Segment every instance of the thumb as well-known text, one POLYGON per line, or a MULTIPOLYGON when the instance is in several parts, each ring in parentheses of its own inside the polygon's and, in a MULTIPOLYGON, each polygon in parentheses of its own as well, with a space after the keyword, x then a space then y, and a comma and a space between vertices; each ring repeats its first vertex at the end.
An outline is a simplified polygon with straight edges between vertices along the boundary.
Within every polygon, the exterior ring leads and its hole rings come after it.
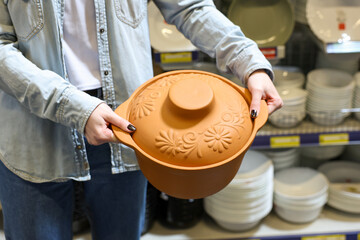
POLYGON ((250 114, 251 118, 256 118, 258 115, 260 111, 260 105, 262 97, 262 92, 258 90, 254 90, 250 93, 252 94, 252 98, 250 106, 250 114))

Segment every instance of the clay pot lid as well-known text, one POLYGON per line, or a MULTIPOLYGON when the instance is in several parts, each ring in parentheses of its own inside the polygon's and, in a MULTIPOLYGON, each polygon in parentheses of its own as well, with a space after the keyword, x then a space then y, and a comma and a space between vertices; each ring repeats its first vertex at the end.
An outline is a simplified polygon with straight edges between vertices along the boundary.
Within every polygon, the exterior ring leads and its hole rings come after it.
POLYGON ((203 166, 219 162, 239 155, 253 132, 253 122, 249 115, 249 101, 242 90, 227 79, 212 73, 193 70, 183 70, 170 72, 156 76, 135 92, 129 100, 128 115, 129 121, 135 125, 137 129, 132 138, 139 148, 154 158, 169 164, 186 167, 192 167, 203 166))

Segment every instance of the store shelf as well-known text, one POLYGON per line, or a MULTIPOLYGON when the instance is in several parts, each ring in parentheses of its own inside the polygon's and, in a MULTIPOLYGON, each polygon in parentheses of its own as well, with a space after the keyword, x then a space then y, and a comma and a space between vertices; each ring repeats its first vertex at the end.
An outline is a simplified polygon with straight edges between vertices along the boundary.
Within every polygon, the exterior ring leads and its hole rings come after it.
POLYGON ((318 219, 313 222, 305 224, 294 224, 284 221, 278 217, 275 213, 271 213, 255 228, 246 232, 241 232, 237 233, 228 231, 221 228, 211 219, 207 216, 204 216, 203 220, 193 227, 189 229, 177 230, 167 228, 156 222, 149 232, 144 235, 140 240, 195 240, 221 240, 230 239, 234 240, 239 239, 274 240, 360 240, 360 215, 347 214, 326 206, 318 219))
POLYGON ((278 128, 268 123, 259 131, 252 145, 252 148, 275 148, 296 147, 305 146, 328 145, 335 145, 356 144, 360 144, 360 121, 352 118, 348 118, 341 124, 334 126, 324 126, 313 123, 310 119, 305 120, 298 126, 291 128, 278 128))

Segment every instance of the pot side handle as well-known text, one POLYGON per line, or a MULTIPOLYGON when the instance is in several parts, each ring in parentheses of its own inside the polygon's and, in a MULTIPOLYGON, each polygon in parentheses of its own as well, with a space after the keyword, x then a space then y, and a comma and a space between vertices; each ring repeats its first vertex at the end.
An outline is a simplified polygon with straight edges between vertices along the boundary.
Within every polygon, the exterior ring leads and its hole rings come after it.
MULTIPOLYGON (((111 125, 112 131, 113 129, 114 134, 121 143, 126 145, 134 149, 136 145, 131 136, 130 133, 124 131, 118 127, 113 125, 111 125)), ((126 113, 128 108, 129 102, 129 100, 127 100, 118 107, 115 111, 116 114, 123 118, 127 119, 126 113)))

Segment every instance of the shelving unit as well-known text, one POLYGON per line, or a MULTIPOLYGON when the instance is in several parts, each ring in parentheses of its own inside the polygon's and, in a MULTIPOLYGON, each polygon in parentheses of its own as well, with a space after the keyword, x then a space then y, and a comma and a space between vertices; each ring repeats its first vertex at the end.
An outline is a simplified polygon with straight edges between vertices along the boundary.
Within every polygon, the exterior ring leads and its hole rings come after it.
POLYGON ((328 145, 360 144, 360 121, 353 118, 348 118, 341 124, 333 126, 324 126, 313 123, 312 121, 308 119, 303 121, 298 126, 291 128, 277 128, 268 123, 259 131, 252 145, 252 148, 277 148, 296 147, 305 146, 328 145))
POLYGON ((271 213, 256 227, 250 231, 242 232, 231 232, 221 228, 209 217, 205 215, 202 221, 193 227, 188 229, 178 230, 170 229, 163 226, 158 222, 155 223, 148 233, 143 236, 141 240, 201 240, 243 240, 247 239, 266 240, 360 240, 360 215, 347 214, 326 206, 325 207, 318 219, 313 222, 305 224, 293 224, 280 219, 275 213, 271 213))
MULTIPOLYGON (((325 206, 319 218, 309 224, 293 224, 281 219, 273 212, 266 216, 257 227, 245 232, 233 232, 225 230, 218 226, 210 217, 205 214, 202 220, 192 228, 176 230, 165 227, 156 221, 148 233, 142 236, 141 240, 244 240, 248 239, 265 240, 360 240, 360 215, 350 214, 325 206)), ((290 128, 277 128, 269 122, 258 132, 251 148, 255 149, 286 148, 313 146, 341 145, 360 144, 360 121, 350 116, 340 124, 333 126, 326 126, 313 123, 309 116, 297 126, 290 128)), ((320 51, 325 56, 331 55, 337 57, 345 56, 344 60, 350 54, 355 57, 360 56, 360 41, 350 41, 334 43, 322 43, 311 31, 307 23, 297 22, 295 31, 287 43, 283 46, 260 48, 265 57, 274 65, 296 66, 302 69, 305 74, 316 67, 316 61, 320 51)), ((155 60, 165 71, 183 69, 196 62, 202 61, 202 52, 180 52, 165 53, 155 52, 154 56, 155 60)), ((226 13, 231 1, 220 0, 217 1, 226 13)), ((335 64, 335 68, 342 67, 335 64)))

